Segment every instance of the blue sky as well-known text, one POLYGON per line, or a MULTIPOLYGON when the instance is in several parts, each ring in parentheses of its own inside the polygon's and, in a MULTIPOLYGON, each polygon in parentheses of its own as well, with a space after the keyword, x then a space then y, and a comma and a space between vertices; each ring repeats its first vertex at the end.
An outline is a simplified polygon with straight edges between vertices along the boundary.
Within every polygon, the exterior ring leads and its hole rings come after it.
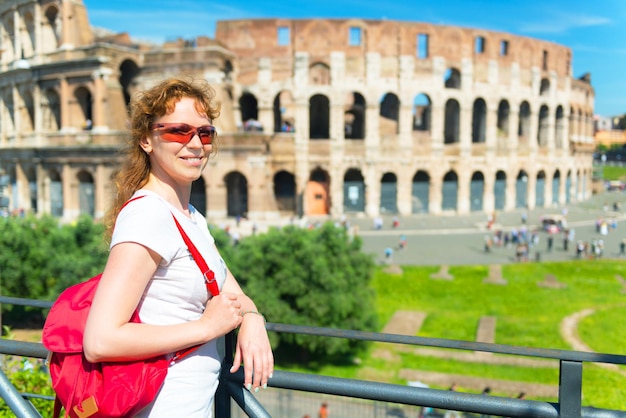
POLYGON ((133 39, 161 42, 167 39, 193 38, 199 35, 213 37, 217 20, 252 18, 354 18, 399 20, 482 28, 552 41, 570 47, 573 52, 573 75, 578 77, 587 72, 591 73, 596 94, 595 113, 604 116, 614 116, 626 113, 626 0, 526 0, 522 1, 500 0, 448 0, 444 1, 396 0, 320 0, 307 2, 267 0, 231 0, 218 3, 209 1, 197 0, 84 0, 91 24, 118 32, 128 32, 133 39))

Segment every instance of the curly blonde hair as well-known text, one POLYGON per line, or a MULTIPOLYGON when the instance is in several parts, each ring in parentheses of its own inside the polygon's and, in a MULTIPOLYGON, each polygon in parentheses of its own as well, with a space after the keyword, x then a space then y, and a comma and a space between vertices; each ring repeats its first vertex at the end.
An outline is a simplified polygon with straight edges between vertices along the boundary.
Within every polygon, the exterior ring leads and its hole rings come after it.
MULTIPOLYGON (((122 165, 114 179, 117 192, 112 206, 107 213, 104 220, 106 228, 106 239, 110 241, 116 218, 124 204, 133 194, 147 183, 151 168, 149 157, 140 146, 141 140, 149 135, 151 131, 150 127, 156 119, 174 111, 175 105, 183 98, 194 98, 196 105, 196 110, 201 114, 206 115, 211 122, 218 117, 220 112, 220 105, 214 102, 216 94, 214 89, 205 80, 196 80, 179 77, 173 77, 164 80, 153 87, 137 94, 132 99, 130 105, 130 134, 122 151, 124 158, 122 165)), ((217 149, 214 142, 213 152, 217 149)))

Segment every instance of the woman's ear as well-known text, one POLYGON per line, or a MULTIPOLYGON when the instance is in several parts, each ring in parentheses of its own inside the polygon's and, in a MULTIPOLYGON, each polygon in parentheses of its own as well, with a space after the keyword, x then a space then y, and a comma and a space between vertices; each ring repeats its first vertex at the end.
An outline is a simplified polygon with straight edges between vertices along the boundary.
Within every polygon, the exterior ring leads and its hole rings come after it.
POLYGON ((143 137, 139 142, 140 147, 149 155, 150 154, 152 150, 152 146, 151 142, 148 137, 143 137))

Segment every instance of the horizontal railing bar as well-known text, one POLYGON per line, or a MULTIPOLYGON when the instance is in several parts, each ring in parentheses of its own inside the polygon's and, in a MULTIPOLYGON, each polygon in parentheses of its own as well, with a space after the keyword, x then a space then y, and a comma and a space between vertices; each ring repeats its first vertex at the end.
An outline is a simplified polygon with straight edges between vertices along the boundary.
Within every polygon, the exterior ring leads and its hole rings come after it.
POLYGON ((29 399, 39 399, 53 401, 55 400, 55 396, 30 393, 21 393, 22 397, 29 399))
POLYGON ((53 302, 41 300, 20 298, 5 296, 0 296, 0 304, 7 304, 25 306, 30 306, 38 308, 47 309, 51 308, 53 302))
MULTIPOLYGON (((269 387, 332 395, 417 406, 421 406, 466 412, 520 418, 567 418, 559 416, 559 405, 547 402, 474 394, 427 388, 422 388, 392 384, 282 371, 275 371, 273 376, 268 383, 269 387)), ((626 412, 594 408, 582 408, 582 418, 622 418, 626 417, 626 412)), ((241 387, 243 380, 243 370, 236 373, 223 373, 222 378, 234 381, 241 387)))
POLYGON ((22 356, 42 359, 46 359, 48 355, 48 350, 40 343, 21 341, 6 339, 2 338, 0 341, 0 353, 4 354, 22 356))
POLYGON ((267 323, 267 329, 274 332, 300 334, 342 338, 412 345, 417 345, 434 347, 488 352, 502 354, 516 355, 561 360, 565 360, 581 362, 608 363, 626 365, 626 355, 583 352, 579 351, 512 346, 508 345, 426 337, 410 336, 329 328, 275 323, 267 323))

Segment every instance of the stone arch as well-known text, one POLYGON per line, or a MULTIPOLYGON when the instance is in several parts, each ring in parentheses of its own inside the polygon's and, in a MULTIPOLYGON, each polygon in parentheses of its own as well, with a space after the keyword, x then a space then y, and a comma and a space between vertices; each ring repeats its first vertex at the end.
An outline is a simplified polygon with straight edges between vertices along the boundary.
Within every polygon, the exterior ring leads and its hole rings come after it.
POLYGON ((506 207, 506 183, 507 177, 506 173, 502 170, 498 170, 495 175, 494 190, 494 208, 497 210, 504 210, 506 207))
POLYGON ((62 20, 60 17, 60 11, 55 3, 49 3, 45 8, 43 15, 44 17, 42 24, 42 34, 43 46, 42 48, 44 52, 51 52, 57 49, 61 43, 62 29, 62 20))
POLYGON ((570 203, 572 201, 571 197, 572 179, 572 171, 568 170, 565 181, 565 199, 566 203, 570 203))
POLYGON ((516 201, 515 208, 528 208, 528 174, 523 170, 519 170, 516 180, 516 201))
POLYGON ((34 166, 30 165, 31 166, 24 167, 24 174, 26 178, 27 182, 27 190, 28 202, 25 209, 29 209, 32 213, 37 213, 39 209, 38 204, 38 186, 36 170, 34 166))
POLYGON ((545 207, 545 201, 546 175, 544 170, 540 170, 537 174, 535 188, 535 207, 545 207))
POLYGON ((384 214, 395 214, 398 212, 397 203, 397 177, 393 172, 388 172, 383 174, 381 181, 380 207, 380 212, 384 214))
POLYGON ((541 147, 545 147, 548 145, 549 125, 549 108, 545 105, 541 105, 538 117, 538 121, 537 144, 541 147))
POLYGON ((77 173, 78 191, 79 213, 91 216, 92 218, 95 217, 95 190, 93 176, 87 170, 82 170, 77 173))
POLYGON ((446 88, 457 89, 461 89, 461 72, 456 68, 452 67, 447 69, 444 73, 444 85, 446 88))
POLYGON ((325 215, 329 214, 330 206, 330 197, 329 193, 330 187, 330 177, 327 171, 317 166, 311 173, 306 187, 305 194, 306 215, 312 216, 315 215, 325 215))
POLYGON ((74 94, 76 101, 76 112, 71 112, 70 114, 74 115, 74 120, 72 125, 75 127, 82 127, 86 126, 87 120, 93 120, 93 100, 91 91, 87 87, 83 86, 80 86, 75 89, 74 94))
POLYGON ((450 170, 445 174, 443 178, 442 189, 442 210, 451 210, 456 211, 458 202, 458 175, 454 170, 450 170))
POLYGON ((366 102, 364 96, 357 92, 351 92, 353 93, 348 93, 344 113, 344 134, 346 139, 364 139, 366 132, 366 102))
POLYGON ((54 132, 59 130, 61 127, 61 114, 60 97, 58 93, 55 89, 49 88, 44 91, 42 98, 41 108, 42 116, 42 127, 44 131, 54 132))
POLYGON ((423 93, 421 93, 415 96, 413 104, 413 131, 431 131, 432 107, 432 103, 430 97, 423 93))
POLYGON ((479 98, 474 101, 473 107, 472 118, 472 143, 484 143, 486 138, 486 121, 487 107, 485 102, 483 98, 479 98))
POLYGON ((59 218, 63 217, 64 207, 63 191, 63 187, 62 178, 58 170, 54 169, 50 169, 48 172, 49 185, 48 189, 50 205, 50 213, 53 217, 57 217, 59 218))
POLYGON ((444 134, 444 144, 451 144, 458 143, 460 139, 460 105, 456 99, 450 99, 446 102, 445 109, 444 134))
POLYGON ((483 211, 484 186, 484 176, 482 172, 477 171, 472 174, 470 185, 470 211, 483 211))
POLYGON ((284 170, 280 170, 274 175, 273 182, 273 189, 274 195, 279 211, 294 213, 296 210, 296 183, 294 174, 284 170))
POLYGON ((379 122, 381 136, 390 135, 396 135, 399 131, 399 120, 400 100, 396 94, 388 92, 383 95, 380 102, 379 114, 380 118, 380 124, 379 122))
POLYGON ((295 103, 293 99, 292 92, 288 90, 281 91, 275 96, 273 104, 274 128, 274 132, 295 132, 295 103))
POLYGON ((527 101, 523 101, 520 106, 519 111, 518 133, 519 141, 523 143, 527 144, 530 136, 531 119, 530 121, 531 111, 529 103, 527 101))
POLYGON ((227 216, 232 217, 246 217, 248 212, 248 183, 246 177, 238 171, 232 171, 225 176, 224 179, 227 195, 227 216))
POLYGON ((553 175, 552 180, 552 204, 557 205, 559 202, 559 192, 560 188, 561 174, 559 169, 556 169, 553 175))
POLYGON ((241 122, 243 126, 245 131, 257 131, 262 129, 258 120, 258 102, 256 97, 252 93, 248 92, 244 92, 239 99, 239 103, 241 118, 241 122))
POLYGON ((412 213, 429 213, 430 178, 429 174, 426 171, 420 170, 414 174, 412 181, 412 194, 411 198, 412 202, 412 213))
POLYGON ((509 138, 510 113, 510 107, 509 103, 506 99, 502 99, 499 103, 498 107, 497 120, 497 136, 500 138, 509 138))
POLYGON ((22 46, 21 57, 23 58, 32 57, 35 53, 36 38, 35 29, 35 20, 32 12, 30 10, 23 13, 23 21, 24 29, 23 33, 28 36, 22 36, 22 46))
POLYGON ((35 127, 35 111, 33 95, 32 91, 25 87, 19 88, 20 98, 22 102, 22 106, 20 106, 20 123, 21 121, 20 131, 23 133, 28 133, 34 131, 35 127))
POLYGON ((15 34, 15 30, 13 16, 11 13, 7 13, 6 17, 3 19, 2 24, 4 31, 2 31, 3 37, 1 45, 6 48, 3 52, 3 57, 8 61, 12 61, 16 59, 16 52, 14 48, 15 46, 13 41, 15 34))
POLYGON ((309 130, 309 135, 310 139, 328 139, 330 136, 330 103, 327 96, 320 94, 314 94, 309 100, 309 117, 310 121, 309 130))
POLYGON ((366 187, 363 175, 360 169, 355 168, 351 168, 346 171, 343 180, 344 198, 343 207, 345 212, 365 212, 365 197, 366 187))

